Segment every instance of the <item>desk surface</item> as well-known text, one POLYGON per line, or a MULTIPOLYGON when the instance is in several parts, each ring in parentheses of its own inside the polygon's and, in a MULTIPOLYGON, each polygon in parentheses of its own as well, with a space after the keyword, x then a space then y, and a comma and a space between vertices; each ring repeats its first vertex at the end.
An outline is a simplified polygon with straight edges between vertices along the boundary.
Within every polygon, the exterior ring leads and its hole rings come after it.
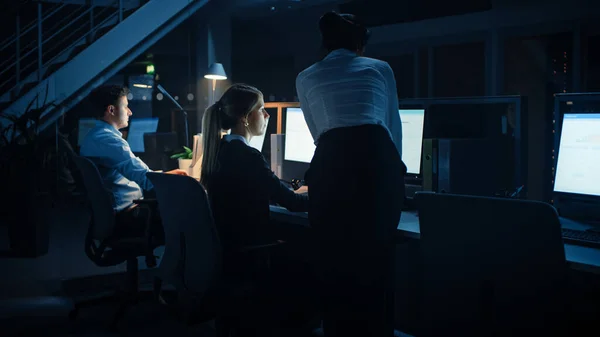
MULTIPOLYGON (((564 244, 566 259, 573 268, 579 270, 600 273, 600 249, 569 244, 564 244)), ((400 222, 397 228, 400 235, 407 238, 414 239, 420 239, 420 234, 419 219, 415 212, 405 212, 402 213, 400 222)), ((289 211, 284 208, 276 206, 271 206, 271 213, 274 220, 302 226, 309 226, 308 218, 308 214, 304 212, 298 213, 289 211)))

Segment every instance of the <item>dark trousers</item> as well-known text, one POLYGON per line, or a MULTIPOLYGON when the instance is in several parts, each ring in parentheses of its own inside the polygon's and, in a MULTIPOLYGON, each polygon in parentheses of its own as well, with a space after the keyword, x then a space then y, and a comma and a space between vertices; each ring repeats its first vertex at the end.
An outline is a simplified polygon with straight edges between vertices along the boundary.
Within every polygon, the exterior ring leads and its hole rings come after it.
POLYGON ((227 265, 224 272, 225 278, 237 283, 245 281, 252 285, 251 291, 231 300, 236 310, 230 319, 235 327, 236 335, 241 337, 252 336, 276 337, 288 336, 304 328, 308 328, 309 321, 313 318, 318 306, 316 302, 314 280, 313 266, 294 257, 297 253, 293 247, 284 244, 280 246, 253 253, 226 257, 227 265))
POLYGON ((318 242, 319 256, 317 264, 324 314, 324 331, 326 336, 393 336, 394 234, 399 222, 405 193, 404 176, 406 169, 388 133, 384 128, 374 125, 332 129, 321 136, 306 179, 309 189, 310 205, 309 218, 318 242))

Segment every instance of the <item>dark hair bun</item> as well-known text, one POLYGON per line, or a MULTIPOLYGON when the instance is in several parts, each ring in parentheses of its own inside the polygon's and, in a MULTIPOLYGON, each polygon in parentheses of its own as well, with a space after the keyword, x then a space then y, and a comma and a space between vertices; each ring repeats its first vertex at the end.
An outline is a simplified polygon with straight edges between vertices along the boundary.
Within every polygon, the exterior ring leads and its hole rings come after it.
POLYGON ((348 14, 339 14, 332 11, 324 14, 319 21, 319 27, 323 40, 324 47, 330 50, 341 48, 353 50, 366 46, 370 33, 366 27, 360 23, 354 15, 348 14))
POLYGON ((328 12, 322 16, 319 22, 319 27, 322 34, 326 36, 336 35, 351 32, 353 29, 353 24, 349 21, 345 19, 337 13, 333 12, 328 12))

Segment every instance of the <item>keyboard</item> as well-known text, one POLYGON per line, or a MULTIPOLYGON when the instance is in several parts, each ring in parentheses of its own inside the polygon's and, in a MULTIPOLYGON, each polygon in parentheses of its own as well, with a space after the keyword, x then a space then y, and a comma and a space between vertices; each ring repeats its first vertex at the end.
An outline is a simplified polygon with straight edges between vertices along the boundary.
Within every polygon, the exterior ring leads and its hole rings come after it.
POLYGON ((563 240, 568 243, 574 243, 572 244, 587 246, 596 248, 600 248, 600 232, 580 230, 568 229, 563 228, 562 231, 563 240))

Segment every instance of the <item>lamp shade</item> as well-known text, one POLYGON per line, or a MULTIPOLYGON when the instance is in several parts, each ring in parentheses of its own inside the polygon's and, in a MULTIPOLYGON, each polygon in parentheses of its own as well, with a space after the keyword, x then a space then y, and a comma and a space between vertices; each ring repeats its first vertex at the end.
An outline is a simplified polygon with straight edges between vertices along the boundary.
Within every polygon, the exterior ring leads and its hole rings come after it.
POLYGON ((224 69, 223 65, 220 63, 213 63, 209 68, 207 73, 206 73, 204 77, 208 79, 219 80, 223 80, 227 79, 227 76, 224 69))

